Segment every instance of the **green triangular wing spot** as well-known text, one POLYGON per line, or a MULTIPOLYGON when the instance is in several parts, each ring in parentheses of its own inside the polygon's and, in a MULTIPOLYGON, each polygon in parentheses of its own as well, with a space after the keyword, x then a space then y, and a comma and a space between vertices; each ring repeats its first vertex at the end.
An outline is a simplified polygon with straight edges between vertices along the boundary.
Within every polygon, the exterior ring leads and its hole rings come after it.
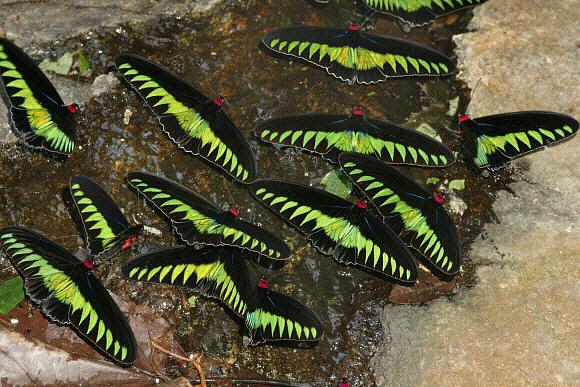
POLYGON ((133 89, 157 117, 165 132, 180 148, 195 155, 199 155, 214 164, 239 181, 247 183, 255 179, 257 166, 254 154, 248 141, 225 113, 221 109, 222 99, 211 100, 187 82, 163 67, 139 56, 131 55, 120 55, 115 57, 115 64, 124 81, 133 89))
POLYGON ((418 275, 416 262, 403 241, 379 220, 355 204, 324 191, 300 184, 282 180, 264 179, 250 184, 250 192, 259 200, 291 224, 306 234, 316 248, 323 254, 331 255, 341 263, 359 265, 376 271, 407 285, 413 285, 418 275))
POLYGON ((376 11, 392 15, 400 19, 414 27, 418 27, 432 22, 438 17, 457 10, 468 7, 472 7, 480 4, 488 0, 362 0, 365 5, 376 11))
POLYGON ((450 59, 441 53, 428 47, 403 39, 379 35, 361 33, 356 25, 352 24, 347 30, 334 29, 318 27, 286 27, 275 30, 267 34, 263 39, 264 45, 275 52, 299 58, 324 68, 331 74, 344 81, 368 84, 383 81, 390 77, 409 76, 434 76, 447 75, 455 71, 455 65, 450 59))
POLYGON ((496 170, 503 167, 516 157, 560 142, 569 139, 577 133, 579 126, 578 121, 571 117, 560 113, 541 111, 523 111, 486 116, 472 119, 465 116, 461 121, 468 164, 476 169, 485 168, 496 170))
POLYGON ((452 151, 443 144, 420 132, 384 121, 366 117, 362 113, 362 109, 356 108, 352 115, 330 114, 318 114, 290 115, 273 118, 262 123, 254 129, 256 136, 264 141, 284 145, 298 147, 322 154, 324 158, 332 162, 338 163, 338 155, 342 152, 356 152, 373 156, 391 164, 401 164, 436 167, 445 167, 454 163, 455 157, 452 151))
POLYGON ((138 225, 131 227, 124 215, 108 194, 93 180, 83 175, 77 174, 72 177, 69 184, 71 195, 76 205, 84 228, 87 247, 94 263, 98 264, 109 259, 123 248, 129 247, 142 231, 143 225, 138 225))
POLYGON ((132 331, 125 317, 102 284, 82 262, 56 243, 32 230, 19 226, 8 226, 0 229, 0 243, 4 251, 24 278, 24 285, 26 293, 32 302, 38 305, 43 313, 51 320, 63 324, 70 324, 88 340, 117 362, 126 365, 133 364, 137 355, 137 345, 132 331))
POLYGON ((317 341, 323 336, 324 328, 321 318, 311 309, 302 303, 282 294, 260 287, 265 281, 261 280, 250 304, 248 312, 245 316, 246 324, 250 337, 249 345, 257 345, 266 341, 286 340, 297 341, 317 341))
POLYGON ((129 279, 180 286, 192 289, 205 296, 218 299, 226 304, 233 312, 242 317, 246 314, 252 291, 252 281, 244 262, 244 257, 247 253, 240 249, 232 247, 215 247, 207 246, 201 249, 197 250, 187 246, 178 246, 148 252, 133 259, 122 268, 122 275, 129 279))
POLYGON ((420 253, 437 269, 447 275, 453 275, 458 271, 462 260, 461 244, 454 225, 450 218, 441 205, 435 201, 434 197, 426 192, 411 180, 379 160, 366 156, 354 153, 344 153, 339 156, 340 164, 347 175, 364 193, 386 219, 390 227, 401 236, 406 243, 414 248, 420 253))
POLYGON ((285 259, 289 257, 290 251, 286 244, 273 234, 255 225, 238 219, 232 211, 221 211, 207 200, 191 190, 170 180, 151 174, 139 172, 131 172, 128 176, 128 183, 136 189, 155 205, 164 215, 168 217, 182 239, 189 244, 198 243, 213 245, 229 245, 236 246, 253 251, 273 259, 285 259))
POLYGON ((18 47, 4 38, 0 38, 0 76, 9 100, 12 125, 17 132, 22 135, 24 143, 30 147, 64 155, 70 154, 74 149, 74 139, 75 125, 74 112, 78 109, 76 105, 66 106, 52 84, 31 58, 18 47))

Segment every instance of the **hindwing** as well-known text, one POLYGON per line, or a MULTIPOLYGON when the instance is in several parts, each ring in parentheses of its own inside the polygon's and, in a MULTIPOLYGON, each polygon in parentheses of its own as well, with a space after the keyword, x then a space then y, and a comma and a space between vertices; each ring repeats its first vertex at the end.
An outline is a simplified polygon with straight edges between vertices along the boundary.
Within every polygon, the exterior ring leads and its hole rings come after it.
POLYGON ((460 241, 453 223, 444 209, 435 199, 412 181, 384 163, 373 158, 355 153, 342 153, 339 159, 342 168, 349 177, 365 194, 387 220, 389 225, 397 232, 406 243, 416 249, 439 270, 448 275, 455 274, 459 269, 462 259, 460 241))
POLYGON ((29 229, 19 226, 8 226, 0 229, 0 242, 4 251, 24 278, 24 287, 28 296, 50 320, 63 324, 71 324, 80 333, 117 362, 128 365, 135 361, 137 354, 137 345, 132 331, 125 317, 102 284, 83 263, 66 250, 51 240, 29 229))
POLYGON ((182 239, 189 244, 198 243, 214 245, 229 245, 236 246, 253 251, 274 259, 286 259, 291 254, 288 246, 281 240, 271 233, 253 224, 237 219, 232 211, 222 212, 211 203, 191 190, 168 179, 142 172, 131 172, 128 176, 128 182, 148 199, 166 216, 170 219, 173 226, 182 239))
POLYGON ((362 0, 365 5, 376 11, 392 15, 400 19, 414 27, 418 27, 432 22, 438 17, 457 10, 468 7, 473 7, 488 0, 362 0))
POLYGON ((16 131, 22 134, 25 144, 31 147, 65 155, 70 154, 74 149, 75 120, 73 114, 76 110, 76 105, 66 106, 50 81, 27 54, 13 43, 0 37, 0 76, 10 102, 11 121, 16 131))
POLYGON ((245 318, 251 341, 248 345, 256 345, 268 341, 282 340, 303 341, 317 341, 322 337, 324 329, 321 318, 311 309, 302 303, 282 294, 258 286, 254 294, 245 318))
POLYGON ((461 126, 466 144, 468 155, 468 163, 478 168, 488 167, 493 170, 500 169, 510 162, 513 158, 572 137, 578 131, 579 125, 578 121, 571 117, 560 113, 541 111, 521 111, 487 116, 471 119, 465 116, 461 120, 461 126))
POLYGON ((262 179, 250 184, 250 191, 258 199, 291 224, 306 234, 316 248, 323 254, 331 255, 341 263, 359 265, 379 272, 407 284, 413 284, 418 275, 416 262, 403 241, 378 219, 356 205, 332 194, 312 187, 282 180, 262 179))
POLYGON ((187 82, 163 67, 139 56, 131 55, 120 55, 115 57, 115 64, 124 81, 128 83, 155 115, 170 138, 182 149, 195 155, 199 155, 222 169, 236 179, 244 183, 252 182, 255 178, 257 166, 254 154, 248 141, 225 113, 221 109, 222 99, 210 100, 187 82))
POLYGON ((383 121, 362 116, 362 110, 357 108, 352 115, 323 114, 290 115, 270 119, 257 126, 254 130, 257 137, 268 142, 301 148, 322 154, 324 158, 334 163, 338 163, 338 155, 342 152, 355 152, 370 155, 392 164, 403 164, 423 166, 435 166, 442 167, 451 165, 455 160, 453 152, 443 144, 422 133, 383 121))
POLYGON ((263 41, 264 45, 275 52, 300 58, 321 67, 325 68, 327 72, 344 81, 368 84, 386 80, 389 77, 412 76, 441 76, 451 74, 455 69, 454 63, 445 55, 429 47, 408 40, 386 36, 361 33, 356 25, 352 24, 347 30, 318 27, 286 27, 275 30, 264 36, 263 41))
POLYGON ((71 194, 78 210, 85 232, 87 247, 95 263, 100 263, 109 259, 119 251, 130 246, 143 229, 143 225, 130 226, 124 215, 108 194, 93 180, 83 175, 77 174, 72 177, 69 184, 71 194))
POLYGON ((249 273, 244 262, 245 251, 234 247, 217 247, 207 246, 199 250, 194 249, 189 246, 179 246, 148 252, 133 259, 122 268, 122 275, 129 279, 180 286, 192 289, 205 296, 218 299, 226 304, 233 312, 242 317, 246 314, 251 297, 253 284, 249 273))

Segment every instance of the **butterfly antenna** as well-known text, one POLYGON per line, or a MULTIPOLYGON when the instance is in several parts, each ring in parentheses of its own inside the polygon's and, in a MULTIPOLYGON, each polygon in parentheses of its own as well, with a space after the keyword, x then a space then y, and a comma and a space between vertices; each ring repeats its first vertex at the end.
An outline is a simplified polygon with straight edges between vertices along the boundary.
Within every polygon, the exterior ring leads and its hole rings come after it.
POLYGON ((369 8, 365 13, 361 15, 361 16, 356 23, 359 27, 359 29, 362 29, 365 24, 376 14, 376 11, 372 9, 369 8))
POLYGON ((224 183, 224 186, 227 192, 232 204, 233 207, 235 203, 235 202, 232 194, 228 187, 226 178, 222 175, 224 183))
MULTIPOLYGON (((479 84, 482 79, 482 77, 480 77, 476 83, 476 84, 473 90, 470 94, 471 94, 470 98, 470 102, 474 100, 474 98, 477 88, 479 84)), ((469 115, 468 112, 468 108, 467 106, 465 113, 465 115, 469 115)))

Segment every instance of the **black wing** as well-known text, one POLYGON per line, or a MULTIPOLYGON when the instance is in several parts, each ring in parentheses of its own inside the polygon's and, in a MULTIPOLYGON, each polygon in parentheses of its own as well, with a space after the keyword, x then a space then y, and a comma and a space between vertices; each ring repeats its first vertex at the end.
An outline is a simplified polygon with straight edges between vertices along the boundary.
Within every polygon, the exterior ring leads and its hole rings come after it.
POLYGON ((225 303, 233 312, 242 317, 246 314, 253 290, 253 284, 251 278, 244 262, 244 251, 233 247, 215 247, 207 246, 200 250, 196 250, 188 246, 179 246, 148 252, 133 259, 122 268, 122 274, 128 279, 182 286, 192 289, 208 297, 216 298, 225 303))
POLYGON ((384 163, 373 158, 355 153, 342 153, 339 159, 342 168, 349 177, 365 194, 377 208, 382 215, 389 220, 389 224, 397 232, 406 243, 413 247, 445 274, 455 274, 459 269, 462 259, 460 241, 453 223, 441 205, 430 195, 412 181, 384 163))
POLYGON ((66 106, 52 84, 45 75, 25 52, 6 39, 0 37, 0 75, 10 102, 11 121, 14 127, 18 132, 24 135, 23 140, 29 146, 47 151, 66 155, 71 153, 74 149, 75 120, 73 114, 76 110, 76 105, 66 106))
POLYGON ((222 212, 211 203, 191 190, 170 180, 147 173, 137 172, 131 172, 128 176, 128 183, 145 196, 164 214, 168 217, 182 239, 189 244, 198 243, 214 245, 227 245, 238 246, 264 255, 274 259, 285 259, 291 254, 287 245, 273 234, 253 224, 236 219, 236 215, 230 211, 222 212))
POLYGON ((443 144, 422 133, 383 121, 364 117, 361 109, 355 109, 355 115, 320 114, 292 115, 274 118, 266 121, 257 126, 254 130, 257 137, 267 142, 298 147, 322 154, 324 158, 336 163, 341 152, 354 152, 371 155, 388 163, 427 166, 450 166, 455 160, 453 152, 443 144))
POLYGON ((379 220, 356 205, 327 192, 304 185, 281 180, 262 179, 250 184, 250 190, 253 195, 294 226, 306 234, 316 248, 324 254, 331 254, 337 261, 347 264, 357 264, 377 271, 405 283, 414 283, 418 275, 416 262, 403 241, 379 220))
POLYGON ((115 57, 115 65, 125 81, 129 84, 157 117, 164 130, 179 147, 188 152, 200 156, 213 163, 241 182, 248 183, 255 179, 257 166, 255 157, 248 141, 225 113, 220 110, 222 99, 212 101, 184 80, 162 67, 144 58, 133 55, 120 55, 115 57))
POLYGON ((82 262, 56 243, 32 230, 19 226, 8 226, 0 229, 0 242, 4 251, 24 278, 25 291, 31 300, 38 305, 43 313, 53 321, 63 324, 71 324, 79 332, 105 353, 121 364, 129 365, 135 361, 137 354, 137 345, 132 331, 125 317, 102 284, 82 262))

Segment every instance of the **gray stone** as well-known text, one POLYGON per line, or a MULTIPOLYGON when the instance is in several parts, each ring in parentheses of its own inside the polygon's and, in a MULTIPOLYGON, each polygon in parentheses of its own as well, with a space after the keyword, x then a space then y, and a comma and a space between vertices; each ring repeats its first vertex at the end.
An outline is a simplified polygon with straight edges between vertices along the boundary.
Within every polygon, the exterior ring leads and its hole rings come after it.
MULTIPOLYGON (((492 208, 500 222, 486 225, 481 238, 476 238, 469 255, 479 264, 475 288, 460 291, 452 299, 441 298, 425 306, 388 306, 382 314, 386 342, 372 360, 378 385, 572 385, 580 383, 580 315, 577 308, 580 302, 580 174, 577 167, 580 163, 579 138, 518 160, 515 165, 526 167, 519 180, 508 187, 515 193, 501 192, 492 208)), ((475 31, 455 37, 461 76, 473 90, 478 80, 482 78, 469 108, 473 116, 521 110, 551 110, 569 114, 578 119, 580 115, 580 67, 578 63, 578 40, 580 5, 577 0, 518 0, 508 1, 491 0, 477 8, 471 25, 475 31)))

